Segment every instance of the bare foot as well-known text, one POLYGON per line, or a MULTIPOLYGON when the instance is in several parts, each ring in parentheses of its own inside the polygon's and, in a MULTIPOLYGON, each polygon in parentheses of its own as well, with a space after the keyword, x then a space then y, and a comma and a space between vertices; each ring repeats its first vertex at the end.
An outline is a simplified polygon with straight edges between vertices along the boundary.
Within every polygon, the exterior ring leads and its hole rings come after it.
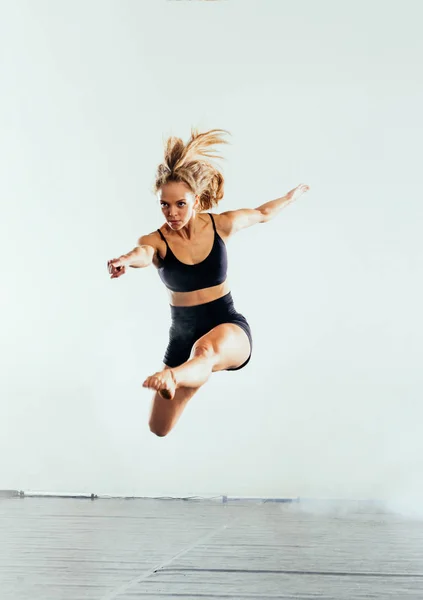
POLYGON ((173 373, 171 369, 165 369, 150 376, 144 381, 143 386, 144 387, 156 390, 164 399, 169 400, 173 399, 176 391, 176 384, 174 378, 173 373))
POLYGON ((308 185, 304 184, 300 184, 285 195, 290 200, 295 200, 310 189, 308 185))

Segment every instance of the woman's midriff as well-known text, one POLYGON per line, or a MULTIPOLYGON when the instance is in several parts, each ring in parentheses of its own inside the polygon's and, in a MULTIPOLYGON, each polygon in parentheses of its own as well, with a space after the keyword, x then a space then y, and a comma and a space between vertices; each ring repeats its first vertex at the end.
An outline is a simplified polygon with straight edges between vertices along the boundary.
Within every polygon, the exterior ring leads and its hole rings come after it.
POLYGON ((169 291, 170 304, 174 306, 193 306, 208 303, 206 302, 211 302, 229 293, 230 288, 226 279, 224 283, 208 288, 206 288, 189 292, 177 292, 169 291))

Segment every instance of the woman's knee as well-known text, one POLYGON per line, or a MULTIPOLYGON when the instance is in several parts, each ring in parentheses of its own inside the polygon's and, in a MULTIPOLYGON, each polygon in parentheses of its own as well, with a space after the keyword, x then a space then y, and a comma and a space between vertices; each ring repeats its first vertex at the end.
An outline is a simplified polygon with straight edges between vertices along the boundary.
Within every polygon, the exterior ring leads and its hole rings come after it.
POLYGON ((211 341, 207 341, 199 340, 194 345, 191 352, 191 358, 200 358, 212 361, 216 359, 217 353, 211 341))
POLYGON ((157 422, 153 419, 150 419, 149 425, 150 431, 154 434, 159 437, 163 437, 167 436, 170 432, 172 428, 172 427, 167 424, 157 422))

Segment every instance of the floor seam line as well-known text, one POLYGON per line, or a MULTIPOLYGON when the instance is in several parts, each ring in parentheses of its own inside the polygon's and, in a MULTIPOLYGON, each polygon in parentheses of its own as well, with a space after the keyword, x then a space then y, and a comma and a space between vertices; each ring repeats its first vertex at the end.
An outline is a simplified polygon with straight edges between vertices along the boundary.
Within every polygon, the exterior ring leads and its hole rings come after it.
POLYGON ((219 526, 214 530, 210 532, 193 543, 187 548, 177 553, 168 560, 164 561, 161 563, 150 569, 141 575, 122 585, 117 589, 102 596, 101 600, 113 600, 126 591, 135 584, 140 583, 178 558, 187 553, 197 546, 211 538, 220 531, 223 531, 229 527, 240 518, 240 516, 233 518, 232 522, 224 524, 223 526, 219 526))

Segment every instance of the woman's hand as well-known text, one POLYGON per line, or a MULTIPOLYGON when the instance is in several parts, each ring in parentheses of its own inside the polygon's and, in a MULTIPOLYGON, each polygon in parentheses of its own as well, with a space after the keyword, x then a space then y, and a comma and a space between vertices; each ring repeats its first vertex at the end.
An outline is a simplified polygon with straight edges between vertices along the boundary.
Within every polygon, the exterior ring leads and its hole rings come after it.
POLYGON ((111 276, 111 279, 120 277, 121 275, 125 274, 127 264, 125 255, 118 258, 109 260, 107 264, 109 272, 111 276))
POLYGON ((285 196, 289 201, 291 201, 295 200, 303 194, 309 190, 309 186, 305 184, 300 184, 295 188, 288 192, 285 196))

